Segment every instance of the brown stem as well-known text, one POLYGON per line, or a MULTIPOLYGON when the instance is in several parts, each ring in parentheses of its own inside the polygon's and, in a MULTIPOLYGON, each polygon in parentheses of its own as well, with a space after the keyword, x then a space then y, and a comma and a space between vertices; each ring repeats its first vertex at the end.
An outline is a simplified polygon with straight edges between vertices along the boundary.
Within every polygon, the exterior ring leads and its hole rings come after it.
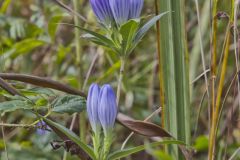
POLYGON ((38 86, 42 87, 49 88, 65 92, 70 94, 79 95, 83 97, 86 97, 86 95, 82 92, 75 89, 69 86, 59 82, 46 78, 35 76, 27 75, 23 74, 7 73, 0 73, 0 77, 3 79, 8 80, 14 80, 22 82, 27 83, 38 86))

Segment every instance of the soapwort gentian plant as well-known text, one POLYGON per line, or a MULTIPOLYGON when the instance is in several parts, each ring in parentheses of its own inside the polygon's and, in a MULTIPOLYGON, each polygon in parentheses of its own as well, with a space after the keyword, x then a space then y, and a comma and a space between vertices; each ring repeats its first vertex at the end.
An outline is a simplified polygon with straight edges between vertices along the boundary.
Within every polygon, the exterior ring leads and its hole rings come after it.
MULTIPOLYGON (((110 150, 110 148, 113 142, 115 133, 114 130, 114 126, 117 115, 118 107, 117 109, 116 97, 114 91, 110 85, 108 84, 103 85, 101 88, 96 84, 92 84, 89 89, 88 93, 87 102, 87 112, 90 123, 92 129, 93 152, 94 155, 90 156, 95 160, 115 160, 126 157, 130 155, 142 151, 147 147, 145 145, 137 146, 132 148, 114 151, 110 150)), ((165 141, 153 142, 148 145, 152 147, 157 146, 164 144, 183 144, 182 142, 174 140, 163 140, 165 141)))
POLYGON ((114 92, 111 86, 107 84, 103 85, 101 89, 100 88, 97 84, 92 84, 89 89, 87 101, 87 111, 89 119, 93 133, 92 136, 94 151, 95 155, 98 160, 106 160, 113 140, 113 129, 115 121, 117 114, 117 110, 116 97, 114 92), (103 130, 103 135, 102 133, 103 130))
POLYGON ((99 22, 105 31, 105 35, 100 34, 81 27, 78 27, 89 34, 83 35, 84 38, 88 38, 93 42, 111 49, 116 53, 122 58, 127 57, 133 50, 141 40, 149 29, 166 13, 163 13, 159 15, 154 17, 142 26, 141 25, 141 20, 140 15, 144 4, 144 0, 90 0, 91 6, 99 22))
POLYGON ((139 18, 144 4, 144 0, 90 0, 91 6, 93 11, 97 18, 99 23, 105 31, 104 35, 92 31, 78 26, 77 27, 83 30, 88 33, 82 36, 86 38, 99 45, 101 45, 110 49, 118 55, 120 60, 121 64, 118 82, 117 93, 117 103, 119 103, 121 85, 125 68, 125 63, 126 59, 129 55, 139 43, 148 31, 161 17, 167 13, 167 12, 158 15, 153 17, 147 22, 143 25, 141 25, 142 18, 139 18))

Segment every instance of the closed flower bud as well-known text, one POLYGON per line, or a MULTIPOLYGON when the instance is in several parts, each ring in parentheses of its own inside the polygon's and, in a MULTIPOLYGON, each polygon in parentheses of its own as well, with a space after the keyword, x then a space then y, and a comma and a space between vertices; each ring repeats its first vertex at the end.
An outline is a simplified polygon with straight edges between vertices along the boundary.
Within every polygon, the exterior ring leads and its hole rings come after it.
POLYGON ((139 18, 143 7, 144 0, 129 0, 130 2, 130 6, 129 17, 127 18, 132 19, 139 18))
POLYGON ((130 6, 130 0, 109 0, 110 6, 116 23, 120 25, 126 22, 127 21, 128 21, 129 12, 130 6))
POLYGON ((109 4, 109 0, 90 0, 91 6, 93 10, 94 13, 98 19, 100 23, 104 24, 105 26, 109 26, 112 22, 114 20, 112 12, 109 4))
POLYGON ((114 92, 111 86, 107 84, 106 83, 101 89, 99 97, 99 109, 98 111, 99 119, 101 123, 105 135, 108 134, 109 131, 112 131, 115 121, 117 114, 117 110, 116 97, 114 92))
POLYGON ((36 125, 37 130, 36 131, 37 134, 40 135, 45 135, 50 129, 48 125, 43 121, 39 121, 36 125))
POLYGON ((100 91, 100 87, 96 84, 92 84, 89 89, 88 93, 87 102, 87 112, 92 129, 95 133, 100 129, 100 122, 98 116, 98 100, 100 91))

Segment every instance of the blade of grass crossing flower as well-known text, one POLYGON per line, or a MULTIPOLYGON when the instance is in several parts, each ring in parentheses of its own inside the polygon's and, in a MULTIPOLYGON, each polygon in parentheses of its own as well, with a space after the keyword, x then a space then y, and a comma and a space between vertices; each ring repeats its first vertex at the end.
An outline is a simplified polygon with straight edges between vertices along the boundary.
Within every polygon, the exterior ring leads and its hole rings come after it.
MULTIPOLYGON (((186 48, 186 42, 184 20, 184 0, 170 0, 168 1, 160 1, 160 12, 170 11, 171 13, 164 16, 160 22, 161 57, 162 57, 161 61, 163 64, 163 73, 165 85, 164 91, 166 96, 165 121, 165 127, 173 136, 189 145, 190 137, 190 128, 189 121, 190 123, 189 106, 189 83, 188 60, 188 56, 186 48)), ((180 154, 179 149, 175 146, 171 146, 169 149, 170 154, 173 155, 176 160, 180 160, 185 158, 180 154)))
MULTIPOLYGON (((108 159, 110 160, 114 160, 126 157, 130 155, 144 150, 148 146, 142 145, 140 146, 135 147, 127 149, 126 149, 119 151, 117 151, 109 155, 108 159)), ((174 140, 162 140, 164 141, 150 143, 149 146, 154 147, 158 146, 163 145, 171 144, 184 145, 184 143, 180 141, 174 140)))

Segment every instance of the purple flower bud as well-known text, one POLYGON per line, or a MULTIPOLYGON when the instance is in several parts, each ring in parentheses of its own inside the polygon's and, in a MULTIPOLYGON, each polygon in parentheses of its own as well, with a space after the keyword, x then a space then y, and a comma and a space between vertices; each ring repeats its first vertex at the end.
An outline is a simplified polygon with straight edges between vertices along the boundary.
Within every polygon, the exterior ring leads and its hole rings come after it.
POLYGON ((96 84, 92 84, 89 89, 88 93, 87 102, 87 111, 90 123, 93 131, 96 133, 97 130, 100 126, 100 122, 98 116, 98 100, 100 91, 100 87, 96 84))
POLYGON ((36 133, 39 135, 45 135, 48 131, 49 130, 50 130, 49 126, 43 121, 39 121, 36 125, 37 128, 36 133))
POLYGON ((116 23, 120 25, 124 23, 128 20, 130 7, 130 0, 109 0, 110 6, 116 23))
POLYGON ((111 86, 107 84, 103 86, 100 91, 99 99, 98 104, 99 102, 99 107, 98 111, 99 119, 101 123, 105 135, 108 133, 109 129, 112 129, 114 125, 117 114, 117 110, 116 97, 114 92, 111 86))
POLYGON ((109 26, 113 20, 114 19, 113 16, 109 3, 109 0, 90 0, 91 5, 94 13, 100 22, 101 23, 107 26, 109 26))
POLYGON ((140 15, 143 7, 144 0, 129 0, 130 2, 130 7, 129 16, 128 18, 130 19, 139 18, 140 15))

